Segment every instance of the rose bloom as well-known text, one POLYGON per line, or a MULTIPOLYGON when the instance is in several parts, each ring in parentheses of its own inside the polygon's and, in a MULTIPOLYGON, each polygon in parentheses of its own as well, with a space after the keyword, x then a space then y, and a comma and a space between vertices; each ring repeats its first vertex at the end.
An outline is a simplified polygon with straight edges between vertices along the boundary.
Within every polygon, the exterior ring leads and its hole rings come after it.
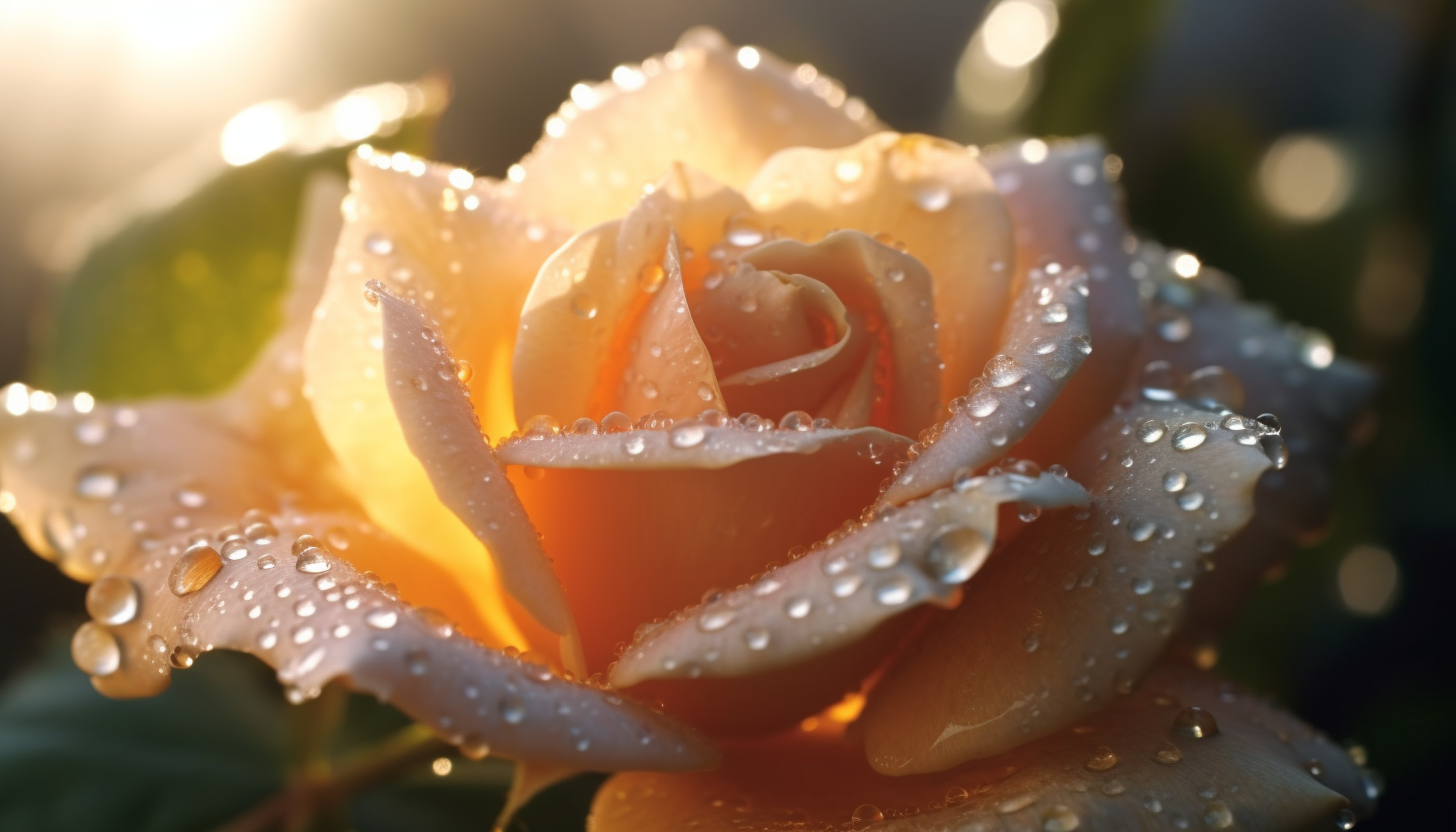
POLYGON ((1264 571, 1325 526, 1331 468, 1373 386, 1323 338, 1242 301, 1229 277, 1127 233, 1114 184, 1122 164, 1093 141, 1028 141, 988 150, 887 130, 862 103, 813 69, 694 30, 672 51, 574 88, 535 149, 502 180, 361 145, 348 183, 311 189, 283 326, 244 378, 214 399, 103 403, 11 385, 0 420, 0 504, 36 550, 91 587, 72 655, 106 695, 153 695, 203 650, 246 650, 272 665, 296 702, 336 679, 390 701, 472 756, 494 753, 520 761, 517 798, 574 770, 618 771, 596 798, 592 829, 940 829, 1347 828, 1372 808, 1376 789, 1359 756, 1211 674, 1213 638, 1264 571))

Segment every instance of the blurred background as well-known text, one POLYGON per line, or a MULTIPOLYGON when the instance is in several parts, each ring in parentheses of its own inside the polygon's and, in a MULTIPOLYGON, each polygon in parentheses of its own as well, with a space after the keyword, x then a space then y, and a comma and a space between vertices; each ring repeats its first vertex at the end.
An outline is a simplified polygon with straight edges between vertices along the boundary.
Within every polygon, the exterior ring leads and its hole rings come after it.
MULTIPOLYGON (((1220 650, 1219 668, 1239 681, 1274 696, 1338 739, 1361 743, 1389 784, 1377 815, 1361 828, 1390 831, 1448 818, 1456 736, 1456 651, 1444 604, 1456 578, 1456 177, 1456 6, 1442 0, 801 0, 792 4, 762 0, 432 0, 0 0, 0 385, 16 379, 60 383, 80 377, 55 334, 57 317, 75 313, 66 287, 96 278, 97 242, 188 197, 203 183, 290 141, 325 151, 413 119, 434 119, 444 77, 453 99, 435 125, 433 155, 496 177, 527 150, 572 84, 668 49, 683 30, 700 22, 836 77, 894 127, 980 144, 1020 135, 1100 133, 1123 160, 1129 213, 1136 229, 1236 275, 1249 295, 1331 335, 1341 353, 1377 367, 1383 376, 1378 434, 1342 467, 1334 528, 1265 585, 1220 650), (286 138, 278 127, 366 85, 425 78, 419 87, 370 87, 325 111, 331 120, 312 139, 286 138)), ((0 678, 0 711, 45 668, 48 637, 81 617, 83 589, 25 550, 7 523, 0 528, 0 678)), ((142 390, 206 388, 237 367, 252 340, 220 346, 205 332, 180 332, 170 343, 181 354, 209 357, 195 378, 143 377, 142 390)), ((249 266, 269 280, 283 260, 249 266)), ((180 257, 165 279, 191 280, 180 257)))

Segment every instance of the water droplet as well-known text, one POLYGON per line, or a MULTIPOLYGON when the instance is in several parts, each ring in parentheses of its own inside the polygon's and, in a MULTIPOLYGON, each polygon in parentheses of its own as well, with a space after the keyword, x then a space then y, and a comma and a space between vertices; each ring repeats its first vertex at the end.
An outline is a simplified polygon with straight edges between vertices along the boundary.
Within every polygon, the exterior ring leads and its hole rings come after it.
POLYGON ((78 497, 91 500, 108 500, 116 497, 121 488, 122 480, 121 473, 111 467, 96 465, 82 469, 76 479, 75 492, 78 497))
POLYGON ((957 786, 952 786, 947 791, 944 798, 944 806, 951 807, 959 805, 969 799, 969 793, 965 788, 957 786))
POLYGON ((763 241, 765 236, 762 228, 753 216, 744 214, 735 214, 726 221, 724 235, 727 242, 734 247, 745 248, 758 245, 763 241))
POLYGON ((992 358, 986 365, 985 374, 987 381, 992 387, 1001 388, 1007 387, 1023 379, 1026 374, 1025 370, 1014 358, 1001 354, 992 358))
POLYGON ((903 281, 905 277, 905 273, 904 270, 897 268, 891 268, 886 271, 885 274, 886 279, 892 283, 899 283, 903 281))
POLYGON ((1080 820, 1077 814, 1066 806, 1058 805, 1044 810, 1042 814, 1042 829, 1046 832, 1070 832, 1080 827, 1080 820))
POLYGON ((901 555, 900 546, 893 540, 880 543, 871 547, 867 554, 867 562, 871 568, 882 570, 893 567, 899 562, 901 555))
POLYGON ((579 292, 574 294, 571 300, 571 308, 574 314, 578 317, 585 320, 589 320, 597 316, 598 309, 596 303, 592 298, 584 293, 579 292))
POLYGON ((328 554, 319 540, 311 535, 303 535, 296 539, 292 547, 292 551, 296 557, 296 567, 298 571, 310 574, 319 574, 327 572, 331 569, 331 564, 328 558, 328 554))
POLYGON ((1234 818, 1232 811, 1224 804, 1220 802, 1216 802, 1206 805, 1204 812, 1204 822, 1211 829, 1227 829, 1233 826, 1234 818))
POLYGON ((1107 548, 1107 544, 1106 540, 1102 535, 1094 533, 1089 540, 1088 547, 1088 553, 1093 556, 1099 556, 1105 552, 1107 548))
POLYGON ((93 676, 103 677, 111 675, 119 669, 121 661, 120 645, 114 635, 102 625, 95 622, 86 622, 79 627, 73 636, 71 643, 71 653, 74 663, 83 671, 93 676))
POLYGON ((694 420, 687 420, 676 424, 669 430, 669 441, 674 448, 684 449, 695 447, 701 444, 706 437, 706 426, 701 422, 694 420))
POLYGON ((786 602, 785 609, 786 613, 790 618, 797 619, 803 619, 812 611, 812 600, 802 597, 796 597, 786 602))
POLYGON ((207 496, 202 492, 194 488, 183 488, 174 493, 174 498, 183 508, 196 509, 203 508, 207 503, 207 496))
POLYGON ((1139 542, 1144 542, 1150 539, 1156 531, 1156 524, 1148 520, 1138 520, 1130 524, 1128 528, 1128 533, 1133 540, 1139 542))
POLYGON ((1174 764, 1182 760, 1182 754, 1180 750, 1177 746, 1171 743, 1164 743, 1155 754, 1155 759, 1159 762, 1165 764, 1174 764))
POLYGON ((970 577, 989 553, 991 544, 982 533, 972 528, 963 526, 954 526, 940 530, 932 542, 925 556, 930 574, 942 583, 951 584, 961 584, 970 577))
POLYGON ((862 823, 877 822, 884 819, 884 814, 878 807, 873 804, 866 803, 859 806, 853 811, 851 820, 856 823, 862 823))
POLYGON ((813 417, 804 411, 795 410, 787 413, 779 420, 778 427, 782 430, 801 432, 807 432, 813 430, 813 417))
POLYGON ((766 649, 770 641, 770 634, 768 630, 758 627, 754 627, 745 631, 743 636, 745 644, 750 650, 759 651, 766 649))
POLYGON ((366 236, 364 243, 365 249, 371 253, 380 256, 386 256, 390 254, 394 251, 394 245, 391 239, 379 233, 371 233, 366 236))
POLYGON ((727 626, 736 618, 735 610, 721 607, 704 611, 698 618, 698 628, 704 632, 713 632, 722 629, 727 626))
POLYGON ((1186 738, 1198 739, 1210 737, 1219 733, 1219 728, 1216 720, 1210 712, 1197 706, 1183 709, 1174 717, 1172 730, 1175 735, 1186 738))
POLYGON ((1282 436, 1273 432, 1260 438, 1261 446, 1272 466, 1277 470, 1282 470, 1287 466, 1290 458, 1288 447, 1282 436))
POLYGON ((501 699, 498 706, 501 719, 508 724, 515 725, 521 724, 525 719, 527 711, 524 701, 515 695, 507 695, 501 699))
POLYGON ((172 592, 179 597, 193 593, 205 587, 223 567, 222 556, 211 546, 203 544, 188 549, 174 564, 169 574, 168 585, 172 592))
POLYGON ((99 622, 112 625, 120 625, 131 621, 137 614, 140 601, 139 591, 134 583, 128 578, 115 575, 109 575, 100 578, 87 589, 85 603, 88 614, 99 622))
POLYGON ((1141 423, 1138 428, 1136 434, 1138 439, 1143 442, 1149 444, 1154 443, 1163 437, 1165 431, 1162 423, 1157 420, 1150 419, 1141 423))
POLYGON ((1093 771, 1105 771, 1114 767, 1118 762, 1118 758, 1111 748, 1107 746, 1100 746, 1095 749, 1093 756, 1084 764, 1086 768, 1093 771))
POLYGON ((427 651, 420 649, 415 649, 407 652, 404 657, 405 664, 407 672, 415 676, 423 676, 429 671, 429 655, 427 651))
POLYGON ((1278 434, 1282 433, 1282 425, 1277 416, 1271 413, 1264 413, 1255 418, 1258 426, 1258 431, 1262 434, 1278 434))
POLYGON ((989 416, 997 410, 1000 402, 997 396, 986 390, 980 390, 971 396, 967 404, 967 411, 977 418, 984 418, 989 416))
POLYGON ((1181 386, 1181 376, 1168 361, 1159 360, 1148 363, 1143 369, 1140 380, 1140 391, 1143 398, 1153 401, 1171 401, 1175 399, 1181 386))
POLYGON ((367 625, 373 628, 383 630, 393 628, 398 621, 398 615, 394 610, 383 608, 374 608, 369 611, 364 618, 367 625))
POLYGON ((641 289, 649 293, 656 293, 661 288, 665 281, 666 273, 662 265, 656 262, 649 262, 641 267, 638 273, 638 281, 641 289))
POLYGON ((276 567, 276 561, 273 555, 269 554, 264 554, 257 562, 258 568, 262 570, 270 570, 276 567))
POLYGON ((1163 340, 1176 343, 1185 341, 1191 334, 1193 326, 1191 320, 1186 316, 1172 307, 1165 307, 1157 312, 1155 327, 1158 334, 1163 340))
POLYGON ((623 442, 623 450, 630 456, 636 456, 642 454, 645 449, 645 438, 639 434, 635 434, 626 438, 623 442))
POLYGON ((928 184, 917 189, 914 194, 914 201, 917 206, 926 212, 935 213, 945 209, 950 204, 952 197, 950 190, 942 184, 928 184))
POLYGON ((1208 437, 1207 430, 1201 425, 1194 423, 1187 423, 1178 427, 1173 431, 1172 440, 1173 447, 1181 451, 1187 451, 1198 447, 1203 444, 1208 437))
POLYGON ((1355 813, 1347 807, 1341 809, 1336 813, 1335 820, 1335 825, 1337 829, 1347 832, 1355 827, 1357 820, 1355 813))
POLYGON ((1200 508, 1204 502, 1204 497, 1201 492, 1193 491, 1180 494, 1177 498, 1177 502, 1180 508, 1189 511, 1194 511, 1200 508))
POLYGON ((474 369, 472 364, 468 361, 464 359, 457 359, 455 377, 462 383, 467 383, 474 377, 474 369))
POLYGON ((1138 578, 1133 581, 1132 588, 1136 595, 1148 595, 1154 588, 1154 584, 1152 580, 1145 578, 1138 578))
POLYGON ((169 656, 169 662, 174 668, 181 669, 186 669, 191 667, 194 663, 197 655, 185 645, 176 645, 169 656))
POLYGON ((1190 375, 1180 390, 1180 398, 1204 409, 1213 410, 1237 410, 1243 407, 1245 396, 1243 385, 1237 376, 1226 368, 1219 366, 1206 366, 1196 370, 1190 375))
POLYGON ((1104 795, 1111 796, 1119 795, 1125 793, 1125 786, 1116 780, 1111 780, 1102 786, 1101 791, 1104 795))
POLYGON ((1055 324, 1059 324, 1068 320, 1069 316, 1069 310, 1065 304, 1059 302, 1047 305, 1042 314, 1041 319, 1042 323, 1055 324))
POLYGON ((913 585, 907 577, 900 575, 894 575, 877 584, 874 591, 874 595, 877 602, 886 606, 898 606, 907 602, 911 597, 913 590, 913 585))
POLYGON ((1178 470, 1170 470, 1163 476, 1163 487, 1166 492, 1175 493, 1182 491, 1186 486, 1188 482, 1188 477, 1186 473, 1178 470))

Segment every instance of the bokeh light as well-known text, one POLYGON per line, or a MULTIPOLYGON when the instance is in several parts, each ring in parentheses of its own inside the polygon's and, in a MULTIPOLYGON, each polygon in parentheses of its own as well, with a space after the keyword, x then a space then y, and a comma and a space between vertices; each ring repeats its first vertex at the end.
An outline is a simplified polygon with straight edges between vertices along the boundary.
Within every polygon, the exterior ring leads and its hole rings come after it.
POLYGON ((1316 222, 1328 219, 1343 208, 1351 195, 1354 179, 1354 162, 1342 147, 1326 136, 1297 134, 1281 137, 1269 147, 1259 164, 1257 180, 1260 193, 1271 210, 1281 218, 1296 222, 1316 222))
POLYGON ((1341 602, 1350 613, 1366 616, 1377 616, 1387 613, 1396 603, 1400 582, 1400 572, 1398 564, 1388 549, 1371 545, 1360 545, 1355 547, 1341 560, 1337 575, 1337 584, 1341 602))

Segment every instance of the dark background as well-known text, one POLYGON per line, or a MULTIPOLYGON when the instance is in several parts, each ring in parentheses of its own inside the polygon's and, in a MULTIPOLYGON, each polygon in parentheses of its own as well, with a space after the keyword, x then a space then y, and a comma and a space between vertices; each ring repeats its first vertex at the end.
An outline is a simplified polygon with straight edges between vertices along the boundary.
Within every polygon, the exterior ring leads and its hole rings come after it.
MULTIPOLYGON (((1051 46, 1022 72, 1028 87, 1016 107, 996 117, 969 111, 957 86, 957 67, 982 18, 985 2, 587 0, 384 2, 230 0, 218 19, 177 23, 166 0, 0 0, 0 384, 25 377, 66 270, 52 243, 74 206, 119 190, 154 165, 213 142, 228 117, 256 101, 286 97, 312 108, 356 85, 447 72, 455 97, 437 132, 437 156, 497 177, 531 145, 572 82, 609 76, 612 66, 666 50, 690 24, 715 24, 734 42, 756 44, 835 76, 893 127, 979 142, 1019 135, 1100 133, 1126 162, 1123 180, 1134 227, 1238 276, 1248 294, 1330 334, 1342 354, 1376 366, 1384 378, 1376 437, 1342 466, 1334 528, 1257 595, 1221 651, 1220 666, 1230 676, 1277 697, 1333 736, 1363 744, 1389 784, 1377 816, 1361 828, 1396 830, 1449 819, 1456 726, 1456 655, 1443 605, 1456 587, 1456 454, 1456 49, 1456 14, 1440 0, 1064 0, 1051 46), (1327 218, 1299 222, 1273 207, 1258 172, 1272 145, 1290 135, 1312 135, 1339 152, 1349 191, 1327 218), (1394 593, 1362 612, 1338 579, 1371 584, 1390 563, 1399 575, 1394 593)), ((0 673, 14 684, 41 652, 46 635, 81 615, 83 589, 25 550, 6 523, 0 528, 0 673)), ((961 85, 978 81, 968 57, 961 85)))

